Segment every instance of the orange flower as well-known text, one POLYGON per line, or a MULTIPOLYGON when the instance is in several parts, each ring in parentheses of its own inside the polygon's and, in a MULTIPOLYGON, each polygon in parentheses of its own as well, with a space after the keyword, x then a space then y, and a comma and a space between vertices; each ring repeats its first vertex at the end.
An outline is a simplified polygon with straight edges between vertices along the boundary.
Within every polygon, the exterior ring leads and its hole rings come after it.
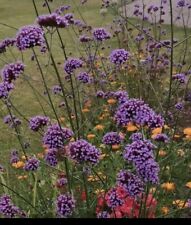
POLYGON ((112 105, 116 103, 117 102, 116 99, 108 99, 107 102, 108 104, 112 105))
POLYGON ((152 134, 155 135, 163 133, 162 132, 162 127, 158 128, 156 128, 152 130, 152 134))
POLYGON ((127 131, 133 132, 139 129, 138 128, 138 127, 134 125, 132 124, 134 123, 129 122, 131 123, 128 123, 127 127, 127 131))
POLYGON ((116 144, 114 145, 112 145, 112 150, 115 150, 116 151, 120 149, 120 145, 116 144))
POLYGON ((185 128, 183 131, 184 134, 190 136, 191 136, 191 128, 185 128))
POLYGON ((15 168, 23 168, 25 164, 23 161, 18 161, 17 163, 14 163, 11 165, 15 168))
POLYGON ((171 182, 168 182, 164 183, 160 186, 167 191, 174 191, 175 189, 175 184, 171 182))
POLYGON ((167 215, 169 212, 170 211, 169 208, 164 206, 164 207, 161 208, 161 212, 165 215, 167 215))
POLYGON ((187 182, 186 184, 186 188, 187 186, 190 190, 191 188, 191 182, 187 182))
POLYGON ((188 203, 185 203, 185 201, 178 199, 172 202, 174 203, 171 203, 179 208, 187 208, 188 207, 188 203))
POLYGON ((81 110, 83 111, 81 112, 86 113, 90 111, 88 108, 85 108, 81 110))
POLYGON ((159 156, 161 156, 162 157, 167 155, 167 152, 163 150, 160 150, 159 152, 159 156))
POLYGON ((43 159, 44 158, 44 154, 42 153, 38 153, 37 156, 38 158, 43 159))
POLYGON ((64 122, 65 120, 65 118, 64 117, 60 117, 59 120, 60 122, 64 122))
POLYGON ((88 134, 87 137, 88 140, 95 138, 96 135, 94 134, 88 134))
POLYGON ((100 124, 99 124, 97 125, 96 125, 94 129, 97 130, 104 130, 104 126, 100 124))

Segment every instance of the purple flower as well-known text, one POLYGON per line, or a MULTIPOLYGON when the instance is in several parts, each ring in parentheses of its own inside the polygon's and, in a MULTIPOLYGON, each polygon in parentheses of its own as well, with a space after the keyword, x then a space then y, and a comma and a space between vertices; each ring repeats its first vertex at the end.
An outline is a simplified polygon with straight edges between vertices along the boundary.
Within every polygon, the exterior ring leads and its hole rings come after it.
POLYGON ((50 13, 52 14, 38 16, 37 21, 37 22, 40 26, 49 27, 55 27, 64 28, 69 25, 67 20, 62 16, 60 16, 56 13, 50 13))
POLYGON ((155 147, 149 140, 137 140, 133 142, 132 143, 125 146, 125 150, 123 155, 125 160, 131 161, 136 165, 140 164, 144 164, 144 162, 150 159, 152 159, 154 158, 153 151, 155 147))
POLYGON ((105 134, 102 140, 103 143, 107 145, 111 145, 120 144, 122 140, 120 136, 117 132, 107 132, 109 133, 105 134))
POLYGON ((126 91, 123 91, 119 90, 121 91, 116 91, 114 94, 114 96, 118 101, 119 104, 123 104, 124 103, 129 99, 128 94, 126 91))
POLYGON ((60 94, 62 90, 61 86, 59 85, 54 85, 52 88, 52 92, 55 94, 60 94))
POLYGON ((94 28, 93 31, 93 36, 96 41, 103 41, 111 38, 111 34, 104 28, 94 28))
POLYGON ((73 133, 70 129, 66 128, 59 128, 61 127, 57 124, 52 124, 54 125, 49 126, 45 134, 44 133, 43 141, 44 145, 51 149, 59 149, 64 147, 65 142, 69 140, 74 134, 73 133))
POLYGON ((105 94, 103 91, 97 91, 96 96, 100 98, 104 98, 105 94))
POLYGON ((129 56, 129 52, 124 49, 116 49, 112 51, 110 55, 110 61, 115 64, 118 65, 120 65, 124 63, 128 60, 129 56))
POLYGON ((66 73, 70 75, 77 69, 82 67, 83 63, 83 61, 77 58, 71 58, 67 60, 64 65, 64 69, 66 73))
POLYGON ((118 173, 117 178, 117 184, 120 186, 124 187, 131 196, 135 197, 142 193, 144 190, 144 185, 140 178, 137 176, 129 172, 129 171, 122 170, 118 173))
POLYGON ((138 164, 136 165, 136 169, 138 174, 143 180, 145 182, 149 182, 153 184, 157 184, 159 181, 159 173, 160 169, 158 164, 154 159, 150 159, 146 161, 142 164, 138 164))
POLYGON ((79 38, 80 42, 85 43, 86 43, 92 40, 93 39, 86 35, 81 35, 79 38))
POLYGON ((22 72, 23 74, 24 68, 24 64, 20 62, 15 62, 17 63, 12 63, 4 66, 1 72, 1 75, 4 82, 10 83, 13 81, 11 80, 16 80, 19 76, 22 72))
POLYGON ((77 76, 77 79, 83 83, 89 83, 90 82, 90 78, 88 74, 89 73, 84 72, 80 72, 77 76))
POLYGON ((56 200, 56 207, 57 215, 60 217, 67 217, 71 215, 72 215, 73 212, 75 207, 75 202, 74 198, 70 195, 69 194, 65 194, 63 195, 59 195, 56 200))
POLYGON ((154 138, 155 141, 167 143, 170 141, 169 137, 165 134, 157 134, 158 135, 154 136, 153 140, 154 138))
POLYGON ((28 159, 25 164, 24 166, 24 170, 27 171, 35 171, 39 168, 40 162, 37 158, 33 157, 29 159, 28 159))
POLYGON ((36 116, 31 118, 30 117, 29 125, 30 129, 36 132, 40 130, 39 129, 45 126, 47 126, 50 121, 50 119, 48 117, 44 116, 36 116))
POLYGON ((9 93, 13 88, 14 90, 14 85, 6 82, 2 82, 1 84, 0 82, 0 99, 7 99, 9 95, 9 93))
POLYGON ((0 42, 0 53, 6 52, 6 48, 10 46, 13 46, 15 44, 16 40, 17 39, 11 38, 7 38, 3 40, 0 42))
POLYGON ((85 140, 81 139, 81 140, 76 141, 69 144, 69 153, 71 158, 81 164, 85 163, 89 163, 93 165, 97 164, 99 162, 100 152, 97 148, 89 143, 85 140))
POLYGON ((101 211, 103 212, 99 212, 97 215, 97 218, 110 218, 110 214, 106 211, 101 211))
POLYGON ((12 203, 11 197, 9 195, 5 195, 5 194, 1 196, 0 197, 0 214, 1 214, 6 218, 10 218, 19 217, 17 216, 22 217, 26 217, 26 216, 25 212, 20 209, 12 203))
POLYGON ((68 13, 64 15, 64 19, 69 23, 67 24, 74 24, 74 15, 72 13, 68 13))
POLYGON ((19 49, 20 51, 25 50, 29 48, 32 48, 36 46, 44 47, 45 45, 44 33, 42 29, 39 26, 35 25, 29 25, 27 26, 21 27, 18 32, 16 36, 16 45, 19 49))
POLYGON ((133 133, 130 137, 130 141, 131 140, 134 142, 141 140, 143 140, 143 136, 142 133, 138 132, 137 133, 133 133))
POLYGON ((178 0, 177 3, 177 7, 180 7, 181 8, 186 6, 186 1, 184 0, 178 0))
POLYGON ((120 206, 124 203, 124 202, 123 198, 122 200, 118 193, 116 188, 111 188, 107 193, 106 197, 107 203, 108 206, 112 208, 114 208, 120 206))
POLYGON ((15 128, 13 127, 21 125, 21 120, 15 117, 17 116, 14 115, 10 116, 12 115, 8 115, 6 116, 5 116, 3 120, 5 124, 8 124, 10 128, 15 128))
POLYGON ((60 188, 65 186, 68 182, 66 178, 64 177, 60 178, 57 180, 57 187, 59 187, 60 188))
POLYGON ((11 164, 16 163, 20 160, 19 157, 18 151, 16 150, 12 150, 11 155, 10 162, 11 164))
POLYGON ((47 163, 48 164, 51 166, 55 167, 58 163, 57 155, 58 151, 57 149, 49 149, 45 156, 45 160, 47 163))
POLYGON ((138 99, 128 99, 125 103, 120 105, 117 110, 114 117, 118 125, 122 126, 126 126, 129 122, 132 122, 138 125, 145 126, 145 125, 149 127, 150 128, 162 127, 164 124, 164 120, 161 116, 156 114, 149 106, 142 101, 138 99))
POLYGON ((177 102, 179 103, 175 104, 175 108, 179 111, 182 111, 184 108, 184 104, 181 102, 177 102))
POLYGON ((186 78, 185 74, 175 74, 177 75, 173 75, 172 79, 173 77, 173 80, 177 80, 180 84, 185 84, 186 82, 186 78))
POLYGON ((61 14, 65 11, 69 10, 71 6, 67 5, 63 5, 61 6, 55 10, 56 15, 57 14, 61 14))

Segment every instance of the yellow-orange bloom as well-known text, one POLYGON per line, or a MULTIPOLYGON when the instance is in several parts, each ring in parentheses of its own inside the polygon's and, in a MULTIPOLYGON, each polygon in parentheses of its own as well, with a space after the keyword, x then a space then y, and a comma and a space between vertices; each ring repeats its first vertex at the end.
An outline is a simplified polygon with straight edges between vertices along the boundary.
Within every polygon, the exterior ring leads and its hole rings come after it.
POLYGON ((185 201, 178 199, 172 202, 174 203, 171 203, 179 208, 187 208, 188 207, 188 203, 186 202, 185 204, 185 201))
POLYGON ((96 125, 94 129, 97 130, 104 130, 104 126, 100 124, 99 124, 97 125, 96 125))
POLYGON ((158 128, 156 128, 152 130, 152 134, 155 135, 163 133, 162 132, 162 127, 158 128))
POLYGON ((116 151, 120 149, 120 145, 116 144, 114 145, 112 145, 112 150, 116 151))
POLYGON ((191 182, 187 182, 186 184, 186 188, 187 186, 190 190, 191 188, 191 182))
POLYGON ((94 134, 88 134, 87 137, 88 140, 95 138, 96 135, 94 134))
POLYGON ((81 110, 83 111, 81 112, 86 113, 90 111, 88 108, 85 108, 81 110))
POLYGON ((65 118, 64 117, 60 117, 59 120, 60 122, 64 122, 65 120, 65 118))
POLYGON ((127 131, 133 132, 139 129, 138 128, 138 127, 134 125, 132 124, 134 123, 129 122, 131 123, 128 123, 127 127, 127 131))
POLYGON ((159 152, 159 156, 163 157, 167 155, 167 152, 163 150, 160 150, 159 152))
POLYGON ((168 207, 165 206, 161 208, 161 212, 165 215, 167 215, 169 212, 170 211, 168 207))
POLYGON ((107 102, 108 104, 112 104, 111 105, 116 103, 117 102, 116 99, 108 99, 107 102))
POLYGON ((168 191, 174 191, 175 189, 175 184, 171 182, 165 182, 167 183, 163 183, 161 186, 162 188, 168 191))
POLYGON ((15 168, 20 168, 24 167, 25 163, 22 161, 18 161, 17 163, 13 163, 12 166, 15 168))
POLYGON ((183 131, 184 134, 190 136, 191 136, 191 128, 185 128, 183 131))

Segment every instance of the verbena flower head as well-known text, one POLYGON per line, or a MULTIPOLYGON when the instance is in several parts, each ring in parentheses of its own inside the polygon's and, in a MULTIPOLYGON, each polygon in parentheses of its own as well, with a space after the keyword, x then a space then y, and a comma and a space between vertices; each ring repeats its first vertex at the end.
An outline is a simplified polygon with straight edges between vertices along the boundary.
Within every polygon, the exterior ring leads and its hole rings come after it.
POLYGON ((29 126, 31 130, 36 132, 40 130, 38 129, 40 129, 45 126, 47 126, 50 121, 49 117, 43 116, 37 115, 39 116, 37 116, 30 118, 29 122, 29 126))
POLYGON ((156 141, 161 142, 167 143, 171 140, 169 138, 166 134, 160 133, 162 134, 157 134, 156 137, 155 135, 153 139, 156 141))
POLYGON ((0 99, 7 99, 9 95, 9 92, 14 89, 14 85, 11 83, 3 82, 1 83, 0 84, 0 99))
POLYGON ((16 46, 17 46, 19 50, 25 50, 29 48, 32 48, 36 46, 44 47, 45 45, 44 33, 42 29, 39 26, 35 25, 29 25, 27 26, 21 27, 18 32, 16 36, 16 46))
POLYGON ((20 62, 15 62, 17 63, 12 63, 4 66, 1 72, 2 80, 5 82, 10 83, 13 81, 11 80, 16 80, 19 76, 22 72, 23 74, 24 68, 24 64, 20 62))
POLYGON ((135 165, 140 164, 144 164, 144 162, 150 159, 152 159, 154 158, 153 151, 155 147, 149 140, 137 140, 133 142, 132 143, 125 146, 124 155, 123 153, 124 159, 125 159, 134 163, 135 165))
POLYGON ((59 178, 56 183, 57 187, 60 188, 64 187, 68 182, 66 178, 64 177, 60 178, 59 178))
POLYGON ((101 211, 103 212, 100 212, 97 214, 97 218, 111 218, 109 212, 105 211, 101 211))
POLYGON ((68 21, 66 20, 64 16, 61 16, 56 13, 50 13, 52 14, 42 15, 38 16, 37 21, 37 22, 40 26, 49 27, 55 27, 64 28, 69 25, 68 21))
POLYGON ((85 140, 81 139, 81 140, 76 141, 69 144, 69 153, 71 158, 77 162, 81 164, 87 163, 93 165, 97 164, 99 161, 100 155, 100 151, 94 146, 89 143, 85 140))
POLYGON ((77 58, 71 58, 67 60, 64 65, 64 69, 66 73, 70 75, 77 69, 82 67, 83 63, 83 61, 77 58))
POLYGON ((64 15, 64 19, 69 23, 67 24, 74 24, 74 15, 72 13, 68 13, 64 15))
POLYGON ((26 216, 25 212, 24 212, 12 203, 11 197, 9 195, 5 195, 5 194, 1 196, 0 197, 0 216, 1 214, 6 218, 22 217, 26 217, 26 216))
POLYGON ((45 156, 45 160, 48 165, 55 167, 58 163, 57 155, 58 151, 57 149, 49 149, 45 156))
POLYGON ((52 92, 55 94, 60 94, 62 90, 61 86, 59 85, 54 85, 52 88, 52 92))
POLYGON ((10 162, 11 164, 16 163, 20 160, 18 151, 14 149, 14 150, 11 151, 11 155, 10 162))
POLYGON ((49 126, 45 134, 44 133, 43 141, 44 145, 51 149, 58 149, 63 148, 65 143, 74 135, 72 131, 70 129, 66 128, 59 128, 61 127, 57 124, 52 124, 54 125, 49 126))
POLYGON ((146 161, 145 160, 144 164, 136 164, 136 168, 138 175, 142 178, 144 182, 149 182, 153 184, 158 184, 159 180, 159 175, 160 169, 158 164, 154 159, 150 159, 146 161))
POLYGON ((84 72, 80 72, 77 76, 77 79, 83 83, 89 83, 90 82, 90 78, 88 73, 84 72))
POLYGON ((121 91, 116 91, 114 94, 114 96, 118 101, 119 104, 123 104, 124 103, 129 99, 128 94, 126 91, 123 91, 119 90, 121 91))
POLYGON ((105 134, 102 140, 103 143, 107 145, 111 145, 120 144, 122 140, 120 136, 117 132, 107 132, 109 133, 105 134))
POLYGON ((61 6, 55 10, 56 15, 57 14, 61 14, 66 11, 70 9, 72 7, 69 5, 63 5, 61 6))
POLYGON ((0 42, 0 53, 6 52, 6 48, 7 48, 14 45, 16 41, 16 39, 14 38, 7 38, 3 40, 0 42))
POLYGON ((21 125, 21 120, 15 117, 17 116, 14 115, 10 116, 12 115, 8 115, 6 116, 5 116, 3 120, 5 124, 8 124, 10 128, 15 128, 13 127, 21 125))
POLYGON ((27 171, 35 171, 39 168, 40 162, 37 158, 33 157, 29 159, 28 159, 25 164, 24 166, 24 170, 27 171))
POLYGON ((117 190, 117 188, 111 188, 107 193, 105 198, 108 206, 112 208, 115 208, 122 205, 124 203, 124 199, 122 199, 117 190))
POLYGON ((93 32, 93 36, 96 41, 103 41, 111 38, 111 34, 104 28, 94 28, 92 34, 93 32))
POLYGON ((124 49, 116 49, 112 51, 110 55, 110 57, 109 57, 111 62, 117 65, 120 65, 124 63, 129 59, 129 54, 130 56, 129 52, 124 49))
POLYGON ((86 43, 92 40, 92 38, 86 35, 81 35, 79 38, 80 42, 85 43, 86 43))
POLYGON ((144 190, 144 185, 140 178, 137 176, 128 171, 122 170, 118 173, 117 178, 117 184, 125 188, 129 194, 131 196, 135 197, 141 194, 144 190))
POLYGON ((180 84, 185 84, 186 82, 186 78, 185 74, 182 73, 180 74, 173 75, 172 79, 173 77, 173 80, 177 80, 180 84))
POLYGON ((114 117, 118 125, 123 126, 129 125, 127 124, 130 122, 132 122, 138 125, 144 126, 148 126, 149 128, 153 128, 162 127, 164 124, 164 120, 161 116, 156 114, 148 105, 144 103, 144 101, 137 99, 128 99, 125 103, 120 105, 117 110, 114 117))
POLYGON ((142 133, 138 132, 137 133, 133 133, 130 137, 130 140, 134 141, 133 142, 141 140, 143 140, 143 136, 142 133))
POLYGON ((73 197, 71 195, 67 194, 61 194, 63 195, 59 195, 56 200, 56 211, 58 216, 61 217, 65 217, 65 218, 72 215, 73 212, 75 208, 75 201, 73 197))

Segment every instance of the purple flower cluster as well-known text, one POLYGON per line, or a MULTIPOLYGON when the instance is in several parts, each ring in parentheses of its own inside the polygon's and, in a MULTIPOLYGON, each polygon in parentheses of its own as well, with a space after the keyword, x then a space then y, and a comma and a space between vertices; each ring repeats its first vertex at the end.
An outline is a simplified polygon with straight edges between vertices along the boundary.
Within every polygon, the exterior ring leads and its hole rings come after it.
POLYGON ((80 42, 85 43, 86 43, 92 40, 92 38, 86 35, 81 35, 79 38, 80 42))
POLYGON ((19 217, 17 216, 22 217, 26 217, 26 216, 25 212, 24 212, 12 203, 11 197, 8 195, 4 195, 0 196, 0 214, 1 214, 6 218, 10 218, 19 217))
POLYGON ((120 65, 124 63, 128 60, 129 56, 129 52, 124 49, 116 49, 112 51, 110 55, 110 61, 115 64, 118 65, 120 65))
POLYGON ((148 126, 149 128, 153 128, 162 127, 164 124, 164 120, 161 116, 156 114, 148 105, 144 103, 144 101, 137 99, 128 99, 125 103, 120 105, 117 110, 114 117, 118 125, 122 126, 126 126, 129 122, 132 122, 138 125, 144 126, 148 126))
POLYGON ((77 79, 83 83, 89 83, 90 82, 90 78, 88 73, 84 72, 80 72, 77 76, 77 79))
POLYGON ((157 134, 156 137, 155 135, 153 139, 156 141, 161 142, 167 143, 171 140, 169 138, 166 134, 160 133, 162 134, 157 134))
POLYGON ((52 13, 47 15, 42 15, 37 18, 37 22, 40 26, 49 27, 55 27, 64 28, 69 25, 68 20, 63 16, 61 16, 56 13, 52 13))
POLYGON ((7 38, 3 40, 0 42, 0 53, 6 52, 6 48, 10 46, 13 46, 15 44, 16 40, 17 39, 11 38, 7 38))
POLYGON ((143 137, 142 133, 138 132, 137 133, 133 133, 130 137, 130 140, 134 142, 134 141, 138 141, 143 139, 143 137))
POLYGON ((57 155, 58 151, 57 149, 49 149, 45 156, 45 161, 46 161, 48 165, 55 167, 58 163, 57 155))
POLYGON ((85 140, 81 139, 81 140, 76 141, 69 144, 69 153, 71 158, 79 163, 89 163, 93 165, 97 164, 99 161, 100 155, 100 151, 94 146, 89 143, 85 140))
POLYGON ((60 188, 65 186, 68 182, 66 178, 64 177, 60 178, 59 178, 56 183, 57 183, 57 187, 59 187, 60 188))
POLYGON ((11 164, 16 163, 19 161, 19 154, 17 150, 13 150, 11 151, 11 155, 10 162, 11 164))
POLYGON ((111 145, 120 144, 122 140, 120 136, 117 132, 107 132, 109 133, 105 134, 102 140, 102 142, 106 145, 111 145))
POLYGON ((117 99, 119 104, 123 104, 124 103, 129 99, 128 94, 126 91, 118 90, 120 91, 116 91, 114 94, 114 97, 117 99))
POLYGON ((50 121, 49 117, 43 116, 36 116, 31 118, 30 118, 29 122, 29 126, 32 131, 38 132, 40 128, 45 127, 43 126, 47 126, 50 121))
POLYGON ((60 94, 62 90, 61 88, 62 87, 58 85, 54 85, 52 88, 52 92, 55 94, 60 94))
POLYGON ((21 125, 21 120, 15 117, 17 116, 14 115, 10 116, 12 115, 8 115, 6 116, 5 116, 3 120, 5 124, 8 124, 10 128, 15 128, 13 127, 21 125))
POLYGON ((60 217, 67 217, 71 215, 72 215, 73 212, 75 207, 75 202, 74 198, 70 195, 69 194, 65 194, 63 195, 59 195, 56 200, 56 207, 57 215, 60 217))
POLYGON ((156 161, 155 163, 153 151, 155 147, 149 140, 135 140, 130 144, 126 145, 124 153, 124 159, 125 159, 132 162, 136 168, 138 175, 146 182, 150 182, 154 184, 158 183, 159 178, 158 177, 159 171, 159 167, 157 163, 156 161))
POLYGON ((83 63, 83 61, 77 58, 71 58, 67 60, 64 65, 64 69, 66 73, 70 75, 77 69, 82 67, 83 63))
POLYGON ((65 11, 69 10, 71 6, 67 5, 63 5, 61 6, 55 10, 55 13, 60 15, 61 14, 65 11))
POLYGON ((54 125, 49 126, 45 134, 44 133, 43 141, 44 145, 45 145, 50 149, 59 149, 64 147, 65 142, 71 138, 74 134, 73 133, 70 129, 66 128, 59 128, 61 127, 57 124, 52 124, 54 125))
POLYGON ((117 183, 118 185, 123 187, 131 196, 135 197, 137 196, 144 191, 144 185, 140 178, 137 176, 128 171, 122 170, 118 173, 117 178, 117 183))
POLYGON ((19 76, 22 72, 23 74, 24 68, 24 64, 20 62, 15 62, 17 63, 12 63, 4 66, 1 72, 1 74, 3 82, 11 83, 13 81, 11 80, 16 80, 19 76))
POLYGON ((109 213, 106 211, 102 211, 97 214, 97 218, 111 218, 109 213))
POLYGON ((3 82, 1 83, 0 84, 0 99, 7 99, 9 95, 9 92, 14 89, 14 85, 11 83, 3 82))
POLYGON ((24 170, 27 171, 35 171, 39 168, 40 162, 37 158, 33 157, 29 159, 28 159, 25 164, 24 166, 24 170))
POLYGON ((115 208, 122 205, 124 202, 124 201, 119 195, 116 188, 111 188, 107 193, 106 197, 107 201, 107 205, 111 208, 115 208))
POLYGON ((180 74, 173 75, 172 79, 173 77, 173 80, 177 80, 180 84, 185 84, 186 82, 186 78, 185 74, 182 73, 180 74))
POLYGON ((96 41, 103 41, 111 38, 111 34, 104 28, 94 28, 93 31, 93 36, 96 41))
POLYGON ((16 45, 20 51, 25 50, 29 48, 34 48, 32 47, 38 46, 42 47, 44 50, 45 44, 44 33, 42 29, 39 26, 35 25, 29 25, 27 26, 21 27, 18 32, 16 36, 16 45))

